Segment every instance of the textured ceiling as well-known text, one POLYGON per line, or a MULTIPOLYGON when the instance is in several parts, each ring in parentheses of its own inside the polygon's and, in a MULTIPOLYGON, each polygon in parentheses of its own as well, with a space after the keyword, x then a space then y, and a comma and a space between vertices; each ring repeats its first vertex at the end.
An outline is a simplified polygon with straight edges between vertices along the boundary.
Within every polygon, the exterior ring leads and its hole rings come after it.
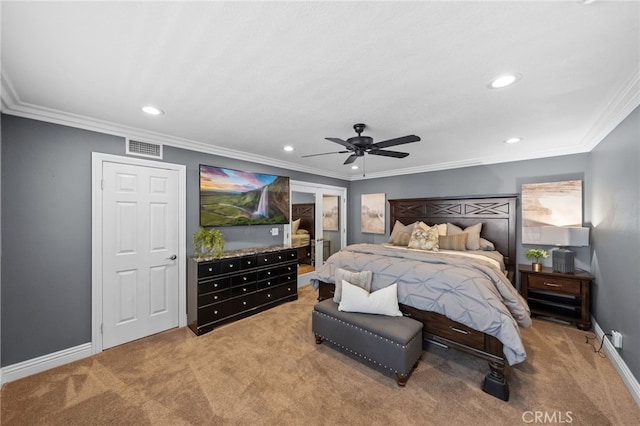
POLYGON ((355 171, 342 164, 348 153, 306 158, 300 156, 343 149, 324 137, 355 137, 352 125, 359 122, 368 124, 364 133, 378 141, 415 133, 423 141, 391 149, 411 153, 406 159, 366 156, 367 178, 589 151, 640 102, 640 2, 597 2, 585 5, 578 1, 550 2, 92 2, 5 2, 1 3, 2 35, 2 110, 6 113, 72 125, 345 179, 362 179, 362 158, 356 162, 361 168, 355 171), (494 90, 486 88, 491 78, 506 72, 519 72, 523 78, 511 87, 494 90), (139 110, 145 104, 155 104, 167 113, 151 118, 139 110), (519 144, 507 145, 502 140, 516 135, 524 139, 519 144), (292 152, 282 151, 287 143, 296 149, 292 152))

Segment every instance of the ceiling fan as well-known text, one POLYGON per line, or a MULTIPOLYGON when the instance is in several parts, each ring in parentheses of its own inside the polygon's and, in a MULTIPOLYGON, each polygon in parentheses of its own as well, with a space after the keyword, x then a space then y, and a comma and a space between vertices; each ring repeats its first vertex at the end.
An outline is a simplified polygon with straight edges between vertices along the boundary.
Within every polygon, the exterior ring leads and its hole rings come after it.
POLYGON ((301 156, 302 158, 323 155, 341 153, 352 153, 344 163, 345 165, 353 163, 358 157, 362 157, 365 153, 375 155, 398 158, 403 158, 409 155, 409 153, 403 152, 385 150, 382 148, 421 141, 420 137, 414 135, 410 135, 374 143, 371 137, 361 135, 367 125, 360 123, 353 125, 353 127, 358 136, 350 137, 346 141, 338 138, 327 137, 326 139, 344 146, 347 150, 301 156))

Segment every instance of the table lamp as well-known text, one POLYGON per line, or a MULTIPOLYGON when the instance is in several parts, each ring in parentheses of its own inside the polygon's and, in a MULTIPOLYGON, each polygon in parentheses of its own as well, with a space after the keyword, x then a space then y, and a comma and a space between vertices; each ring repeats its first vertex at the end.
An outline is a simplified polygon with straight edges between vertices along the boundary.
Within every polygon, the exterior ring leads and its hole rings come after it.
POLYGON ((553 271, 565 273, 574 273, 575 269, 574 264, 575 253, 567 247, 580 247, 589 245, 589 228, 585 227, 568 227, 542 226, 540 236, 539 244, 559 246, 560 247, 552 251, 552 263, 553 271))

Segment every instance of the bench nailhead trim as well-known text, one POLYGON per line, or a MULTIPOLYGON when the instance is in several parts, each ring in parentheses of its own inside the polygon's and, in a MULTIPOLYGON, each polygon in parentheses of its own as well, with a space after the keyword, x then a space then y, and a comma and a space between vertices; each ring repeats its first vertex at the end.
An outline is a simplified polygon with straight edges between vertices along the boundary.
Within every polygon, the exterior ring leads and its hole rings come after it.
MULTIPOLYGON (((314 310, 312 314, 321 315, 332 320, 339 322, 347 326, 351 327, 385 341, 405 349, 409 345, 402 345, 389 339, 376 334, 366 329, 359 327, 347 322, 324 313, 314 310)), ((334 345, 343 349, 346 351, 354 354, 369 362, 383 367, 398 374, 405 376, 408 373, 401 373, 396 369, 387 366, 369 358, 360 353, 342 345, 325 336, 317 334, 334 345)), ((418 333, 408 342, 410 343, 417 337, 423 333, 418 333)), ((412 369, 412 366, 408 367, 412 369)))

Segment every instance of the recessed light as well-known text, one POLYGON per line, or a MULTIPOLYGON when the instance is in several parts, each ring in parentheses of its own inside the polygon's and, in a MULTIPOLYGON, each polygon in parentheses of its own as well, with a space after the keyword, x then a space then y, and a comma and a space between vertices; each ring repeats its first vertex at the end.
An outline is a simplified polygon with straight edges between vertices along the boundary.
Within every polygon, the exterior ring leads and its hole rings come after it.
POLYGON ((290 152, 294 151, 294 148, 292 146, 288 145, 283 148, 284 150, 285 151, 290 152))
POLYGON ((513 138, 509 138, 505 140, 504 139, 504 143, 509 144, 514 144, 520 142, 522 139, 518 137, 511 137, 513 138))
POLYGON ((150 115, 163 115, 164 113, 165 112, 158 108, 153 106, 148 105, 141 108, 146 113, 150 115))
POLYGON ((489 83, 488 87, 492 89, 496 89, 506 87, 511 85, 520 80, 523 77, 519 74, 504 74, 495 78, 489 83))
POLYGON ((353 165, 352 164, 351 169, 356 170, 359 168, 358 165, 353 165))

